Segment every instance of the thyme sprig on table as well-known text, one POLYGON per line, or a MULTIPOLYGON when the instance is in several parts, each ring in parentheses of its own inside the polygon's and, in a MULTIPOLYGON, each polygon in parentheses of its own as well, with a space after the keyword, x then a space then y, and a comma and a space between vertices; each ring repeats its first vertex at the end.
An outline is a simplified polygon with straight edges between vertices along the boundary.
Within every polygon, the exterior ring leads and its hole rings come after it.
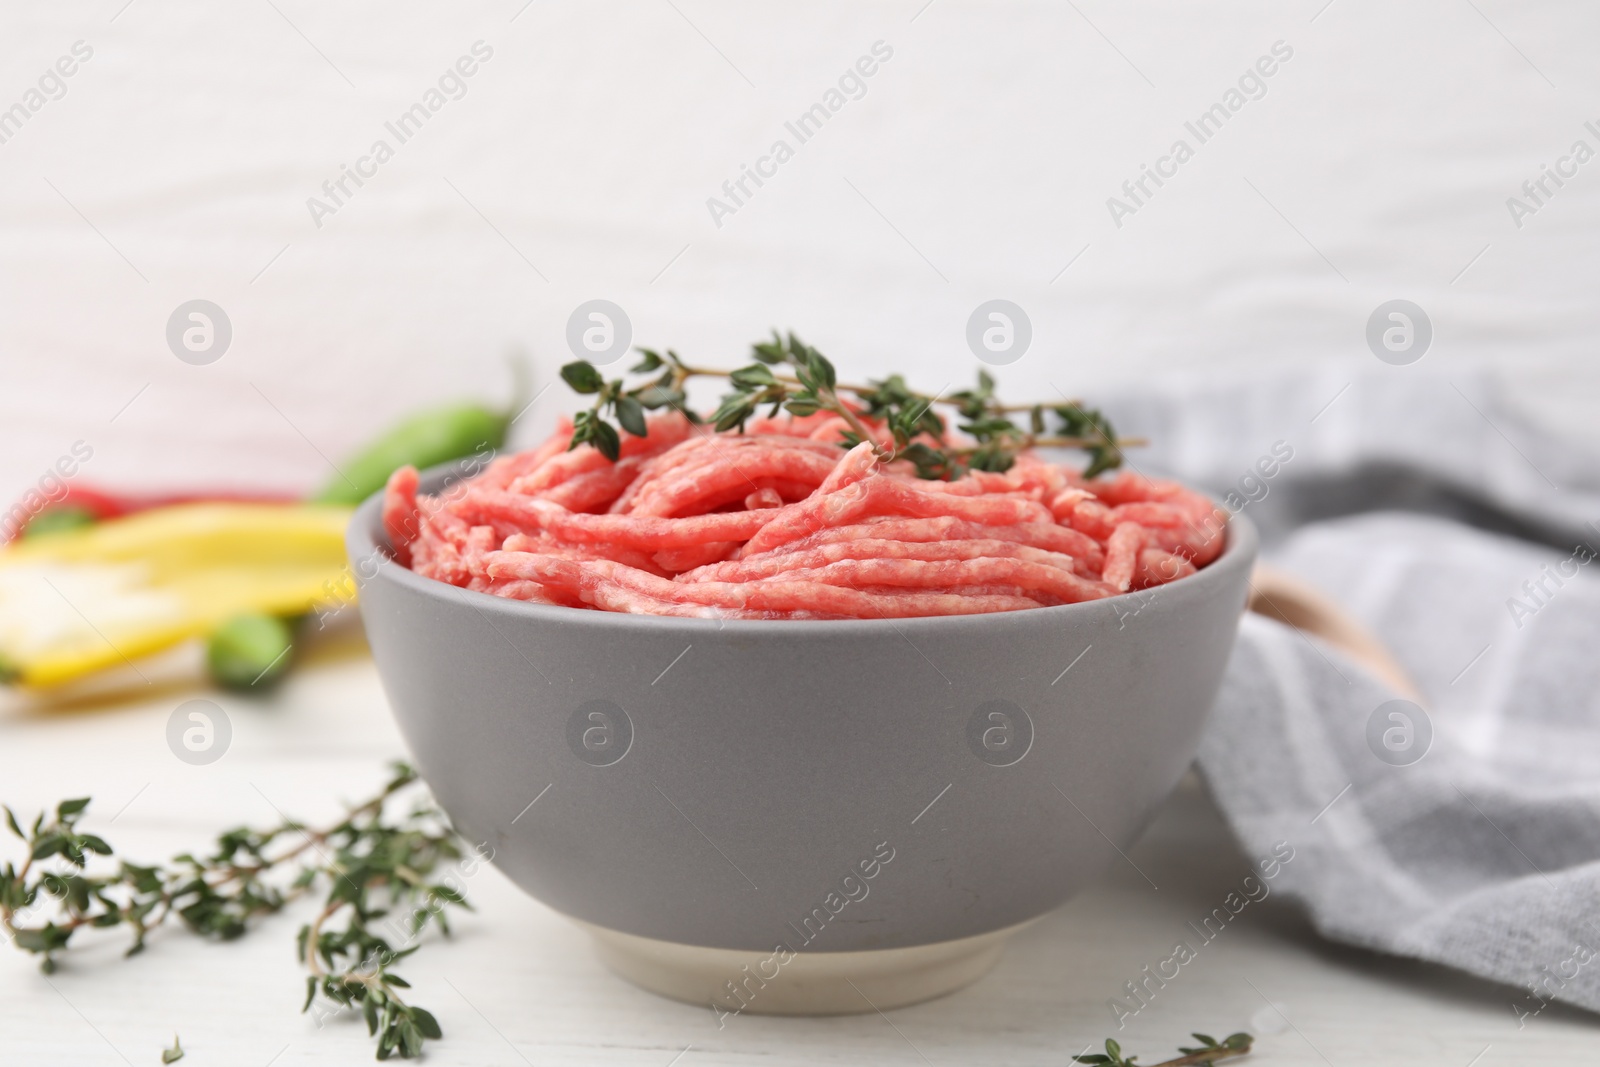
POLYGON ((578 393, 596 397, 591 407, 576 414, 569 450, 588 443, 615 462, 620 452, 620 429, 635 437, 646 436, 646 412, 670 406, 695 423, 707 423, 716 431, 740 430, 764 408, 771 417, 785 411, 800 417, 827 410, 845 421, 841 442, 846 449, 869 439, 881 461, 908 460, 922 479, 949 480, 972 470, 1001 472, 1009 469, 1019 451, 1040 446, 1075 448, 1088 453, 1087 478, 1120 466, 1123 448, 1143 442, 1119 438, 1105 415, 1076 403, 1005 405, 996 396, 993 378, 980 370, 976 387, 936 397, 913 391, 899 373, 864 385, 839 384, 833 363, 794 334, 774 335, 752 346, 753 364, 729 371, 688 365, 672 350, 639 349, 642 358, 627 374, 650 376, 634 385, 625 378, 608 379, 587 360, 564 365, 560 375, 578 393), (705 418, 687 407, 686 382, 695 377, 724 377, 732 386, 716 410, 705 418), (953 409, 970 444, 952 442, 942 407, 953 409), (885 433, 873 434, 865 421, 881 424, 885 433), (1026 414, 1023 426, 1012 417, 1026 414))
MULTIPOLYGON (((1214 1061, 1246 1055, 1251 1051, 1254 1039, 1251 1034, 1239 1032, 1219 1041, 1207 1034, 1195 1033, 1191 1035, 1199 1044, 1193 1047, 1179 1047, 1180 1056, 1150 1066, 1155 1067, 1213 1067, 1214 1061)), ((1080 1054, 1073 1057, 1073 1062, 1091 1067, 1141 1067, 1136 1062, 1137 1056, 1124 1056, 1119 1043, 1112 1038, 1105 1041, 1105 1053, 1080 1054)))
POLYGON ((325 889, 324 905, 314 920, 300 929, 296 954, 308 970, 304 1011, 320 998, 335 1013, 349 1008, 360 1012, 377 1042, 377 1059, 418 1057, 426 1040, 442 1036, 433 1014, 404 1000, 399 991, 410 986, 392 967, 417 949, 415 939, 431 924, 448 934, 447 907, 469 908, 459 889, 445 883, 444 868, 467 858, 461 839, 431 800, 420 798, 402 814, 387 814, 393 800, 420 784, 414 769, 397 762, 385 787, 332 826, 313 830, 289 819, 265 831, 242 827, 221 833, 209 855, 180 854, 164 866, 144 866, 124 860, 107 873, 89 873, 92 857, 112 857, 112 847, 102 838, 79 828, 90 798, 63 800, 52 815, 40 813, 26 832, 10 809, 4 808, 7 827, 27 846, 23 863, 0 866, 0 925, 16 947, 41 957, 41 969, 48 974, 58 967, 57 958, 81 928, 127 927, 133 935, 127 956, 144 951, 148 932, 174 919, 202 937, 225 942, 247 933, 251 920, 280 911, 295 899, 325 889))

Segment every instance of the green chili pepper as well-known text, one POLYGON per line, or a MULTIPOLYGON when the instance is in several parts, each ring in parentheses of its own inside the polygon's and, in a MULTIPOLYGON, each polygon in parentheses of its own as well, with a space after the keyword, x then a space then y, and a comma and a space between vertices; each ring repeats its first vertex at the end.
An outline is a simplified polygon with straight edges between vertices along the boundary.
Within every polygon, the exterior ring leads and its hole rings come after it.
POLYGON ((272 687, 286 674, 293 656, 295 625, 277 616, 253 612, 235 615, 212 633, 207 646, 207 663, 212 680, 222 688, 244 691, 259 691, 272 687))
POLYGON ((76 529, 93 524, 97 521, 96 515, 87 508, 75 505, 57 505, 45 509, 31 519, 23 529, 22 536, 31 538, 68 530, 76 529))
POLYGON ((516 385, 514 401, 507 410, 497 411, 476 403, 458 403, 413 414, 376 439, 365 449, 340 466, 340 472, 311 500, 316 503, 356 505, 383 488, 392 472, 408 464, 420 470, 473 455, 497 450, 503 446, 510 425, 527 394, 525 365, 513 360, 512 369, 516 385))

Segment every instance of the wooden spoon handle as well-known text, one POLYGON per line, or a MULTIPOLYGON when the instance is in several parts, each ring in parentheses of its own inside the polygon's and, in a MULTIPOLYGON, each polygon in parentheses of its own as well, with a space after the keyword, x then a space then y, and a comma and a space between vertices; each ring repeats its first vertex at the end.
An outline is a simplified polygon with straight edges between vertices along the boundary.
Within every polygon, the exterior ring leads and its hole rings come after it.
POLYGON ((1363 626, 1332 601, 1302 581, 1272 567, 1258 564, 1254 571, 1248 609, 1317 637, 1337 648, 1403 696, 1421 703, 1423 698, 1417 687, 1383 644, 1363 626))

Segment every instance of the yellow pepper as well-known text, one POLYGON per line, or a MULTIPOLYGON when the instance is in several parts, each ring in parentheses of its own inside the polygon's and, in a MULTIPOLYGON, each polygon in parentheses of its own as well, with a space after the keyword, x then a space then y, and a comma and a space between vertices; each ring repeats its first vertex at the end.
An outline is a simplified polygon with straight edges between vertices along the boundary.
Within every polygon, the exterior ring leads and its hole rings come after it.
POLYGON ((48 686, 134 660, 211 631, 224 620, 246 610, 289 615, 308 611, 327 597, 327 583, 348 588, 343 534, 352 510, 344 506, 240 503, 194 503, 155 508, 86 528, 16 542, 0 550, 0 677, 29 686, 48 686))

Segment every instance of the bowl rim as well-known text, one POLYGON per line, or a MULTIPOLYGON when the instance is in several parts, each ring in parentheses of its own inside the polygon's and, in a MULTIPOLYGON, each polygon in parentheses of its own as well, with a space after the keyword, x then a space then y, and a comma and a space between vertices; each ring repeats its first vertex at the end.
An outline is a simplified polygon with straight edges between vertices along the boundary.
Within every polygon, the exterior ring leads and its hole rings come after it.
MULTIPOLYGON (((357 506, 346 529, 346 549, 357 587, 384 580, 439 602, 452 602, 505 618, 585 626, 604 632, 674 630, 686 633, 810 634, 842 636, 935 631, 1010 624, 1066 625, 1090 619, 1090 614, 1133 601, 1142 602, 1157 590, 1175 590, 1187 597, 1227 595, 1235 572, 1252 567, 1259 543, 1257 529, 1242 512, 1229 514, 1223 551, 1215 560, 1192 575, 1158 586, 1090 601, 1010 611, 972 614, 871 619, 797 620, 724 619, 638 614, 533 603, 466 589, 419 575, 395 561, 381 522, 382 489, 357 506), (377 570, 365 578, 356 560, 378 558, 377 570)), ((462 478, 459 464, 447 463, 421 472, 418 492, 437 492, 462 478)))

